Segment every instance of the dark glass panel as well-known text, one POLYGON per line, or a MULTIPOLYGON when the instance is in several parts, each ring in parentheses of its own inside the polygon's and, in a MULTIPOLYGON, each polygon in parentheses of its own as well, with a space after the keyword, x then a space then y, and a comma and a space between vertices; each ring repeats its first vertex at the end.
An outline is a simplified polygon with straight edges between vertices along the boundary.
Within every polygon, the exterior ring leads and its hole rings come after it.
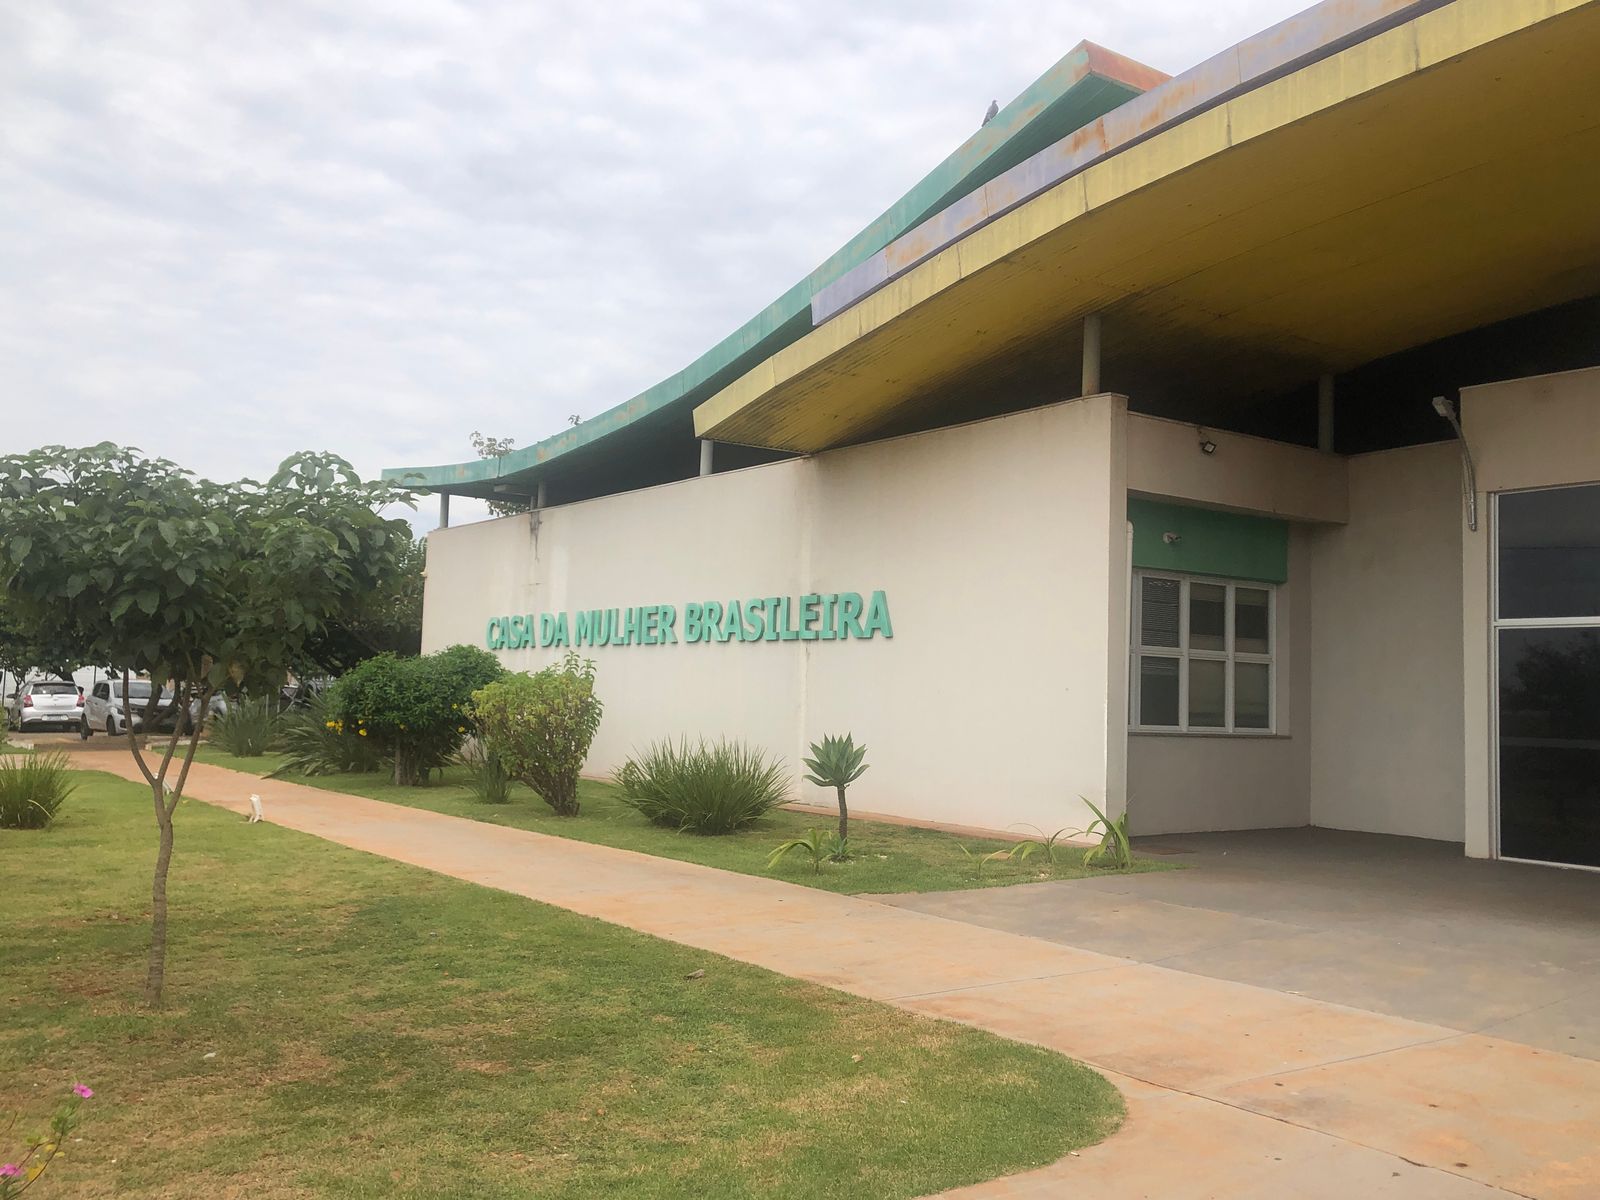
POLYGON ((1600 630, 1579 628, 1553 629, 1501 629, 1500 634, 1500 853, 1511 857, 1600 867, 1600 630))
POLYGON ((1176 727, 1179 723, 1179 659, 1145 656, 1140 659, 1140 707, 1139 724, 1146 726, 1176 727))
POLYGON ((1499 567, 1499 615, 1502 619, 1600 616, 1600 484, 1501 495, 1498 502, 1499 567))

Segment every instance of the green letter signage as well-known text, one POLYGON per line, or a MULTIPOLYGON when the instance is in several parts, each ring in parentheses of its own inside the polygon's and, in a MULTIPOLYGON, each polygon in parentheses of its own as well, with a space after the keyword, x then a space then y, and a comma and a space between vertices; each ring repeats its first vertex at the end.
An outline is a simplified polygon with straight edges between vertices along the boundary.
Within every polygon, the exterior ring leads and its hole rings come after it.
POLYGON ((681 605, 651 604, 617 608, 502 615, 487 620, 484 644, 490 651, 534 647, 655 646, 685 644, 893 639, 893 630, 886 593, 878 589, 865 598, 856 592, 769 596, 688 601, 681 605))

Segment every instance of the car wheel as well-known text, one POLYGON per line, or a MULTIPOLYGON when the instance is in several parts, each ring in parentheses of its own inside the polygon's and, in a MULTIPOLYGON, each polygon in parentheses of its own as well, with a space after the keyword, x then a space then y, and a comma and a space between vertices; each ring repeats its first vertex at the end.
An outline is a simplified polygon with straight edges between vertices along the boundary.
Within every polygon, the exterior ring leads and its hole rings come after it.
POLYGON ((119 731, 115 717, 108 714, 106 721, 106 730, 107 736, 114 737, 119 736, 119 731))
POLYGON ((80 740, 87 741, 91 737, 92 733, 86 714, 80 719, 79 728, 80 740))

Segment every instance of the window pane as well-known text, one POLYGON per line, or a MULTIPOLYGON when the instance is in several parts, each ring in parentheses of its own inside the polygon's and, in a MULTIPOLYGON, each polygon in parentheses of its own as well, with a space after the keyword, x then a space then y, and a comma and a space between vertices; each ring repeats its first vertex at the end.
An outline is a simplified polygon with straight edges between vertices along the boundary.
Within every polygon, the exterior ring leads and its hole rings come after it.
POLYGON ((1179 659, 1144 656, 1140 660, 1140 703, 1139 724, 1146 726, 1179 726, 1179 659))
POLYGON ((1180 582, 1170 579, 1143 577, 1141 589, 1142 604, 1141 612, 1142 644, 1148 646, 1179 647, 1179 608, 1180 582))
POLYGON ((1270 669, 1267 664, 1247 663, 1240 662, 1235 665, 1235 727, 1243 729, 1270 729, 1270 669))
POLYGON ((1190 727, 1225 728, 1226 662, 1218 660, 1192 659, 1189 664, 1189 723, 1190 727))
POLYGON ((1239 587, 1235 591, 1235 651, 1241 653, 1252 653, 1265 654, 1269 652, 1269 595, 1267 590, 1239 587))
POLYGON ((1500 839, 1503 855, 1575 865, 1600 866, 1600 630, 1580 628, 1552 629, 1515 628, 1499 632, 1500 839))
POLYGON ((1227 588, 1222 585, 1192 583, 1190 587, 1190 616, 1189 645, 1191 649, 1221 651, 1226 649, 1225 621, 1227 588))
POLYGON ((1600 616, 1600 484, 1501 495, 1498 505, 1499 551, 1499 614, 1501 618, 1600 616))

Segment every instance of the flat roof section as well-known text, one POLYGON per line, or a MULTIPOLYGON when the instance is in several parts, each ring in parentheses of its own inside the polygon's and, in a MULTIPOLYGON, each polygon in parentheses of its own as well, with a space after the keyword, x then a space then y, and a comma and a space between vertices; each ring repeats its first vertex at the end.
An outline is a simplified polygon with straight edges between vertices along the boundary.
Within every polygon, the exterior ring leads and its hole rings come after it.
POLYGON ((1041 150, 1167 79, 1167 75, 1091 43, 1081 42, 854 238, 755 317, 682 370, 627 401, 568 430, 494 460, 477 459, 448 465, 385 469, 382 476, 425 490, 493 497, 497 485, 530 491, 537 480, 560 470, 593 469, 600 460, 627 462, 659 451, 665 457, 676 438, 693 452, 692 408, 756 364, 812 330, 811 299, 814 294, 918 224, 1041 150))
MULTIPOLYGON (((1454 0, 1172 125, 970 232, 759 365, 696 410, 696 433, 706 438, 807 453, 862 439, 952 389, 1004 387, 1009 374, 1074 359, 1083 315, 1105 314, 1103 379, 1123 392, 1123 373, 1158 371, 1258 395, 1456 332, 1600 291, 1600 224, 1592 215, 1600 184, 1600 94, 1592 67, 1600 58, 1600 5, 1594 0, 1454 0)), ((1077 393, 1076 375, 1061 380, 1061 399, 1077 393)))

